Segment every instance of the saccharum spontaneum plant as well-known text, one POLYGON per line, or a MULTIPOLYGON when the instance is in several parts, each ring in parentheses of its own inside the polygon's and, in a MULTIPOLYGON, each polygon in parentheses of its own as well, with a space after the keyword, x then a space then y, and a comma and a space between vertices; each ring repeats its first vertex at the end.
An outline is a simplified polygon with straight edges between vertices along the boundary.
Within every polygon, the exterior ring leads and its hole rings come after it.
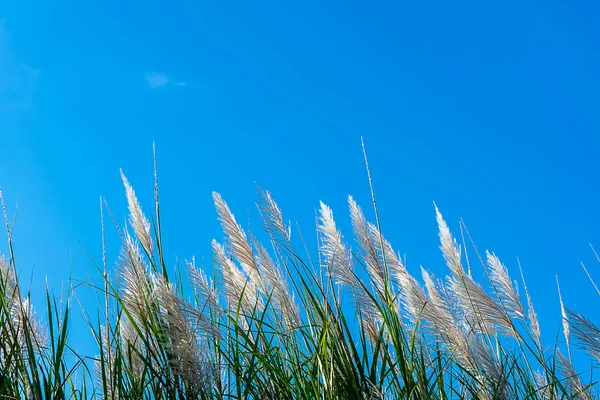
POLYGON ((569 359, 571 337, 593 356, 600 359, 600 329, 583 316, 562 306, 564 329, 569 351, 564 356, 555 343, 546 347, 541 340, 540 327, 522 274, 522 295, 502 262, 492 252, 478 258, 489 282, 484 286, 472 279, 471 266, 436 206, 435 210, 442 253, 450 273, 441 280, 422 268, 419 280, 408 269, 381 231, 378 216, 372 224, 351 196, 348 200, 354 240, 345 239, 335 222, 332 209, 321 202, 318 221, 318 258, 303 246, 298 250, 279 208, 269 192, 260 189, 258 207, 264 228, 263 241, 243 230, 224 199, 215 192, 213 198, 225 239, 213 241, 214 280, 192 259, 186 263, 185 273, 168 270, 163 251, 157 181, 155 187, 155 210, 148 220, 127 178, 122 174, 129 210, 129 226, 118 230, 123 245, 115 269, 107 267, 106 255, 97 267, 104 278, 104 286, 95 288, 104 300, 98 316, 87 318, 99 349, 93 358, 74 353, 68 346, 70 301, 55 300, 47 290, 45 320, 35 315, 28 300, 19 287, 8 219, 9 253, 0 263, 0 399, 8 399, 332 399, 595 399, 593 383, 583 381, 569 359))

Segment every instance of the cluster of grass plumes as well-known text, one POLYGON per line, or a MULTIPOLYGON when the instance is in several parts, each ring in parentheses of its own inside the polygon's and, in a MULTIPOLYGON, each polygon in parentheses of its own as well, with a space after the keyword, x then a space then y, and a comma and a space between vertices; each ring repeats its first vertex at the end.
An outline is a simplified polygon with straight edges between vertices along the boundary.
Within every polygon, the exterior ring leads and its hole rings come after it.
MULTIPOLYGON (((592 382, 583 382, 571 364, 570 353, 563 355, 556 344, 543 345, 540 328, 521 270, 522 296, 504 264, 493 253, 477 254, 488 281, 483 285, 473 279, 470 264, 436 206, 441 251, 448 267, 448 276, 438 279, 422 268, 419 279, 409 270, 380 229, 379 219, 371 224, 352 197, 347 198, 354 240, 345 239, 335 221, 332 209, 321 202, 318 221, 318 258, 303 246, 299 250, 271 193, 261 190, 258 206, 264 232, 255 236, 241 227, 225 200, 215 192, 213 198, 224 238, 212 241, 214 278, 191 259, 182 271, 171 272, 164 260, 157 182, 155 186, 155 212, 147 218, 128 180, 123 176, 129 210, 128 227, 117 228, 123 244, 115 269, 109 268, 105 257, 98 269, 104 276, 102 314, 88 321, 98 344, 98 354, 79 371, 80 386, 73 382, 74 371, 81 365, 66 363, 68 303, 61 310, 48 294, 48 322, 38 322, 19 290, 12 258, 0 264, 2 286, 0 292, 0 398, 217 399, 546 399, 596 398, 592 382)), ((600 359, 600 329, 583 316, 563 307, 563 318, 568 344, 571 332, 581 346, 600 359)))
POLYGON ((77 372, 84 367, 82 361, 69 348, 67 343, 68 335, 67 329, 70 313, 69 300, 63 303, 61 299, 52 298, 50 292, 46 289, 46 320, 42 319, 34 312, 29 293, 23 294, 19 283, 13 251, 12 236, 1 191, 0 192, 0 203, 2 207, 8 239, 9 257, 0 257, 0 399, 84 399, 89 397, 84 385, 78 385, 75 378, 77 372), (68 355, 75 355, 68 360, 68 355))
MULTIPOLYGON (((553 346, 543 347, 539 324, 523 279, 524 301, 505 267, 495 255, 487 252, 481 264, 488 279, 489 290, 474 280, 458 245, 439 210, 435 209, 442 253, 450 273, 443 280, 422 269, 422 280, 412 276, 377 224, 368 221, 356 201, 348 197, 355 247, 345 240, 336 224, 331 208, 321 202, 318 223, 319 244, 317 261, 311 260, 309 251, 296 249, 279 207, 268 192, 260 190, 259 206, 265 241, 243 230, 224 199, 215 192, 213 198, 225 240, 212 242, 215 276, 214 282, 193 260, 186 263, 186 273, 169 277, 163 256, 157 189, 156 212, 151 222, 145 215, 127 179, 123 175, 129 207, 129 230, 120 231, 124 243, 115 276, 106 280, 107 302, 112 304, 104 325, 96 330, 100 351, 96 367, 97 386, 106 398, 179 398, 331 399, 352 398, 379 399, 416 398, 525 399, 592 398, 592 386, 581 382, 569 360, 553 346), (185 295, 182 288, 190 286, 191 292, 185 295)), ((590 321, 579 319, 577 328, 590 321)))

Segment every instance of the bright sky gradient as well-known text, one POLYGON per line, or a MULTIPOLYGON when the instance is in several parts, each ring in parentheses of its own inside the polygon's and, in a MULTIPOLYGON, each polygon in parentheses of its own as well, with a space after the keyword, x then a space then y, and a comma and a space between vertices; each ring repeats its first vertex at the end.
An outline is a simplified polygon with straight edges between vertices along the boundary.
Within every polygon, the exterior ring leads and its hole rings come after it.
MULTIPOLYGON (((459 218, 463 217, 479 249, 495 251, 517 279, 516 258, 520 258, 547 339, 552 341, 561 324, 555 278, 558 273, 566 304, 600 321, 599 299, 578 262, 584 261, 599 280, 600 270, 588 243, 600 246, 600 72, 600 6, 593 1, 323 2, 167 2, 73 1, 31 2, 5 2, 0 9, 0 182, 11 215, 19 204, 15 237, 18 266, 38 305, 42 298, 45 279, 57 293, 71 274, 75 283, 100 277, 84 254, 80 242, 98 261, 100 256, 99 196, 105 196, 119 223, 124 221, 126 205, 118 168, 127 174, 148 212, 152 210, 152 141, 157 143, 165 239, 170 262, 195 255, 200 266, 211 269, 210 239, 222 237, 211 200, 211 191, 220 191, 244 226, 257 223, 255 182, 270 190, 288 218, 299 223, 309 243, 315 245, 314 213, 320 199, 332 206, 341 226, 348 227, 346 196, 352 193, 372 217, 369 192, 359 139, 365 136, 384 233, 399 251, 406 253, 409 269, 417 274, 420 264, 439 275, 446 272, 438 245, 432 201, 437 203, 457 235, 459 218)), ((118 250, 116 231, 108 224, 110 265, 114 264, 118 250)), ((96 299, 84 287, 78 295, 94 317, 96 299)))

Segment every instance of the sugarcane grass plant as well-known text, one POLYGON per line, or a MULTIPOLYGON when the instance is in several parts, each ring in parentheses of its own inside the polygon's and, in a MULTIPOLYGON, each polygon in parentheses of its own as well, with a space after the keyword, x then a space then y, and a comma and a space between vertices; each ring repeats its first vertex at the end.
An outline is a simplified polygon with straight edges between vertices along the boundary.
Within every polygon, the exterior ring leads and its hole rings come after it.
POLYGON ((473 265, 464 254, 466 226, 460 221, 461 243, 456 240, 438 208, 434 207, 442 254, 449 272, 443 279, 422 268, 418 279, 383 235, 371 184, 375 221, 371 223, 353 197, 347 197, 353 239, 346 239, 337 225, 331 207, 320 203, 317 224, 318 248, 311 254, 302 238, 291 240, 292 233, 271 193, 259 188, 258 209, 263 229, 259 234, 244 230, 221 195, 213 192, 214 205, 224 233, 221 239, 212 241, 213 265, 198 265, 193 258, 175 272, 168 267, 161 230, 158 184, 155 165, 154 210, 149 220, 128 180, 122 172, 129 212, 128 227, 115 225, 123 246, 114 267, 106 260, 104 212, 116 221, 108 205, 101 201, 103 260, 95 265, 104 283, 94 288, 103 300, 96 317, 85 314, 98 347, 98 354, 82 356, 68 346, 71 294, 56 300, 47 290, 45 320, 34 313, 29 297, 20 290, 8 219, 9 253, 0 263, 0 399, 9 399, 301 399, 596 399, 595 382, 585 381, 571 364, 571 333, 578 345, 600 359, 600 328, 584 316, 561 305, 562 319, 569 352, 565 356, 555 343, 543 345, 540 326, 519 265, 520 291, 510 272, 495 254, 476 252, 479 262, 473 265), (481 268, 488 281, 483 285, 473 278, 471 268, 481 268))

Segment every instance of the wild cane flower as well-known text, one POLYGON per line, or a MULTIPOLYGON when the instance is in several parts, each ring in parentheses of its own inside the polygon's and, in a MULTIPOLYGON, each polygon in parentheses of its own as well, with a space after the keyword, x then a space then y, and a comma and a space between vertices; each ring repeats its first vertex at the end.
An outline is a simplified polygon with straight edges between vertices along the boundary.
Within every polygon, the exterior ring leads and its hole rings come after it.
POLYGON ((569 358, 571 360, 570 339, 570 330, 569 321, 564 304, 563 302, 558 279, 558 276, 556 276, 556 280, 558 292, 561 311, 562 319, 563 333, 566 341, 569 358))
POLYGON ((220 271, 223 278, 225 293, 231 310, 235 310, 239 305, 244 312, 251 314, 255 307, 262 309, 262 302, 259 297, 256 285, 250 278, 245 276, 244 274, 226 254, 223 246, 213 239, 212 246, 216 268, 220 271))
POLYGON ((115 377, 114 371, 116 352, 116 348, 110 340, 110 333, 105 325, 100 326, 101 333, 100 344, 102 351, 103 359, 99 355, 94 364, 97 384, 102 390, 102 399, 109 399, 118 398, 118 390, 113 390, 115 377), (106 382, 106 390, 104 393, 104 382, 106 382))
POLYGON ((537 389, 537 391, 539 395, 542 399, 546 399, 549 398, 548 382, 547 381, 545 374, 539 371, 535 371, 533 374, 534 382, 537 389))
POLYGON ((28 333, 36 352, 46 347, 48 339, 44 328, 38 319, 28 298, 21 298, 17 280, 13 270, 5 260, 0 255, 0 288, 3 292, 9 314, 9 324, 2 329, 11 329, 11 331, 0 331, 0 337, 11 337, 15 334, 16 343, 21 349, 25 349, 27 345, 26 338, 28 333))
POLYGON ((234 215, 230 210, 227 204, 222 198, 220 194, 213 192, 213 199, 227 242, 230 246, 234 256, 242 267, 246 275, 257 285, 260 290, 264 290, 264 286, 259 274, 258 267, 253 255, 252 250, 244 232, 241 227, 237 222, 234 215))
MULTIPOLYGON (((162 319, 165 323, 168 340, 162 344, 166 346, 170 366, 176 376, 182 379, 188 393, 193 396, 203 393, 210 393, 210 385, 212 380, 210 364, 204 350, 199 337, 194 333, 194 326, 198 325, 195 320, 201 316, 176 293, 171 284, 163 276, 156 279, 154 294, 160 307, 162 319)), ((213 332, 205 332, 204 333, 212 336, 213 332)))
POLYGON ((593 323, 586 317, 574 311, 567 308, 566 313, 569 319, 573 334, 579 343, 579 346, 595 358, 600 361, 600 328, 593 323))
POLYGON ((384 266, 380 257, 380 253, 375 243, 380 241, 379 238, 373 241, 367 222, 361 209, 350 195, 348 199, 352 224, 355 236, 360 248, 362 258, 365 260, 370 277, 376 289, 383 294, 386 280, 384 266))
MULTIPOLYGON (((514 330, 510 318, 503 310, 464 270, 462 265, 460 248, 451 234, 449 229, 438 208, 435 205, 436 218, 438 225, 441 248, 446 264, 453 274, 448 279, 449 288, 455 297, 460 310, 470 323, 467 331, 463 331, 464 340, 459 339, 460 333, 450 336, 451 340, 455 339, 454 347, 478 370, 483 372, 485 377, 493 382, 495 386, 501 385, 504 380, 503 373, 489 348, 479 337, 476 333, 487 334, 496 334, 496 327, 501 327, 506 335, 514 335, 514 330)), ((499 270, 495 272, 501 280, 503 272, 499 270)), ((494 263, 494 267, 500 266, 494 263)))
POLYGON ((583 400, 591 400, 592 397, 581 381, 578 374, 573 367, 571 363, 563 354, 559 349, 556 353, 556 358, 557 364, 559 371, 565 379, 567 388, 570 392, 571 398, 575 398, 583 400))
POLYGON ((122 293, 122 297, 124 305, 138 324, 148 320, 149 305, 152 298, 152 283, 153 275, 146 265, 139 248, 134 240, 127 232, 125 235, 125 242, 122 248, 118 264, 118 271, 117 275, 118 285, 122 293))
POLYGON ((126 231, 124 241, 117 267, 117 282, 123 306, 127 311, 118 322, 118 327, 123 348, 128 356, 130 371, 134 379, 140 376, 144 367, 144 363, 139 354, 146 355, 156 354, 159 350, 158 338, 153 334, 151 326, 153 322, 158 305, 153 295, 156 278, 145 262, 138 244, 126 231))
POLYGON ((451 234, 448 226, 437 206, 434 204, 436 216, 436 220, 438 225, 440 243, 441 243, 440 247, 447 265, 451 271, 455 276, 461 276, 465 275, 461 260, 461 251, 451 234))
POLYGON ((287 243, 289 243, 291 239, 289 230, 285 225, 281 211, 279 207, 272 197, 269 191, 259 188, 259 190, 262 201, 257 203, 260 214, 266 229, 274 238, 281 238, 287 243))
POLYGON ((203 270, 195 266, 195 259, 187 263, 191 285, 196 297, 196 307, 181 298, 182 310, 188 315, 194 331, 199 331, 204 340, 209 339, 216 340, 220 340, 220 332, 218 324, 214 321, 220 318, 222 311, 218 303, 218 295, 213 285, 212 281, 208 278, 203 270))
POLYGON ((461 325, 459 317, 452 312, 449 305, 450 301, 447 297, 438 287, 443 288, 442 282, 436 284, 434 280, 426 270, 422 269, 423 278, 427 289, 427 295, 416 280, 407 273, 400 274, 399 281, 402 287, 401 295, 411 318, 414 322, 419 321, 433 333, 437 335, 450 350, 460 366, 471 371, 477 376, 483 375, 486 379, 490 379, 496 382, 500 381, 502 376, 500 369, 493 356, 478 336, 461 325))
MULTIPOLYGON (((459 368, 449 367, 449 372, 472 383, 479 396, 484 399, 517 397, 505 385, 505 371, 483 335, 510 327, 511 318, 525 319, 525 311, 516 286, 510 279, 507 269, 493 253, 486 253, 490 280, 498 295, 492 299, 464 270, 461 260, 461 249, 451 235, 446 223, 436 208, 442 251, 452 275, 447 281, 439 280, 422 268, 423 285, 410 275, 399 256, 382 236, 377 226, 368 222, 359 206, 350 196, 349 203, 353 228, 371 283, 368 288, 354 273, 354 259, 334 221, 331 209, 322 203, 318 230, 320 234, 319 247, 331 279, 337 284, 347 286, 352 292, 364 333, 375 340, 381 332, 378 303, 371 298, 369 288, 381 289, 388 283, 398 297, 412 322, 422 321, 424 327, 446 345, 459 368), (500 395, 492 390, 500 386, 500 395)), ((205 334, 219 334, 219 328, 206 318, 211 313, 221 313, 218 294, 205 273, 188 262, 189 274, 198 304, 196 309, 182 299, 170 282, 149 270, 145 256, 152 255, 153 247, 149 224, 128 181, 123 175, 130 211, 129 220, 134 232, 134 237, 127 235, 119 264, 119 291, 131 318, 125 316, 118 326, 122 339, 144 355, 144 344, 135 327, 142 328, 142 335, 153 333, 146 324, 149 319, 160 326, 165 334, 149 346, 161 346, 168 356, 168 368, 189 390, 183 396, 196 396, 214 389, 210 381, 216 376, 214 354, 209 354, 205 334)), ((272 258, 264 247, 244 232, 220 195, 214 194, 215 204, 227 238, 225 246, 213 241, 216 265, 224 279, 225 293, 230 308, 239 308, 245 313, 253 313, 266 296, 288 325, 303 329, 298 323, 300 313, 278 260, 272 258)), ((600 329, 582 316, 565 308, 559 290, 563 327, 569 347, 571 331, 584 348, 600 359, 600 329)), ((288 243, 290 239, 278 206, 267 191, 259 210, 272 237, 288 243)), ((17 325, 30 326, 29 318, 33 319, 30 304, 9 289, 14 279, 13 272, 0 262, 0 274, 8 284, 5 289, 10 295, 11 312, 17 325)), ((572 397, 586 399, 591 398, 569 361, 559 352, 557 356, 557 364, 572 397)), ((318 365, 326 379, 345 372, 334 361, 330 348, 326 365, 318 365)), ((549 391, 546 376, 534 372, 533 379, 541 397, 557 396, 549 391)), ((524 283, 531 328, 539 342, 539 325, 524 283)), ((381 392, 377 384, 367 381, 364 390, 382 398, 390 394, 381 392)), ((138 357, 132 364, 140 377, 143 365, 138 357)), ((104 397, 109 398, 120 396, 109 387, 104 397)), ((275 388, 276 383, 257 381, 258 385, 275 388)), ((105 348, 112 348, 104 334, 101 345, 105 348)), ((107 360, 107 373, 112 376, 111 360, 107 360)), ((119 346, 118 335, 111 346, 119 346)), ((223 369, 223 382, 229 379, 223 369)), ((258 394, 268 396, 266 391, 258 394)))
POLYGON ((276 309, 280 310, 282 316, 289 327, 296 327, 300 320, 299 311, 295 303, 293 295, 288 286, 282 271, 272 259, 264 247, 256 242, 256 260, 259 267, 261 277, 276 309))
POLYGON ((121 170, 121 175, 126 191, 126 195, 128 203, 129 213, 129 221, 134 230, 135 235, 142 245, 145 251, 152 257, 154 247, 150 231, 150 224, 148 220, 145 216, 133 189, 123 172, 121 170))
MULTIPOLYGON (((165 344, 169 347, 170 362, 176 373, 187 383, 188 389, 205 379, 202 366, 197 360, 201 353, 195 345, 195 339, 182 311, 182 301, 163 277, 156 277, 147 267, 137 246, 131 237, 126 235, 124 250, 121 256, 119 275, 123 301, 134 321, 126 320, 121 326, 124 339, 139 350, 140 343, 137 332, 133 328, 132 323, 144 330, 151 318, 157 317, 151 314, 155 308, 161 312, 166 323, 169 339, 165 344)), ((150 225, 141 208, 134 191, 124 174, 121 172, 129 207, 129 221, 134 230, 136 237, 150 258, 153 253, 153 244, 150 232, 150 225)), ((134 368, 139 369, 139 357, 135 353, 134 358, 134 368)), ((150 347, 158 346, 153 335, 145 335, 153 339, 150 347)))
POLYGON ((320 245, 320 250, 327 266, 328 274, 337 284, 351 287, 355 287, 355 277, 353 269, 353 263, 351 254, 343 242, 342 236, 335 223, 331 208, 322 202, 320 202, 319 221, 320 222, 318 228, 322 235, 322 241, 320 245))
POLYGON ((533 306, 533 303, 529 294, 523 272, 519 261, 518 264, 527 301, 528 313, 529 326, 534 338, 535 342, 538 347, 538 349, 542 349, 541 340, 541 331, 538 320, 537 315, 533 306))
POLYGON ((218 339, 220 335, 219 327, 213 322, 213 318, 218 320, 221 315, 221 310, 218 303, 218 294, 213 285, 212 281, 208 278, 203 270, 196 267, 194 259, 187 263, 191 284, 195 294, 197 301, 198 310, 194 311, 198 314, 197 318, 199 326, 206 332, 210 334, 214 339, 218 339))
POLYGON ((503 311, 502 307, 491 298, 482 287, 473 280, 464 270, 461 260, 461 252, 459 247, 455 240, 452 236, 448 227, 439 210, 436 205, 435 210, 439 230, 440 246, 448 267, 452 271, 452 276, 448 278, 449 288, 454 294, 462 310, 470 321, 474 329, 481 333, 488 334, 496 334, 497 328, 502 328, 504 333, 510 335, 514 335, 514 331, 512 323, 509 316, 503 311))
POLYGON ((134 378, 141 377, 144 369, 144 363, 139 354, 144 354, 145 350, 141 339, 132 322, 125 316, 124 316, 118 321, 117 326, 119 333, 120 341, 119 345, 125 357, 126 367, 128 373, 134 378))
POLYGON ((513 317, 521 319, 525 319, 525 313, 519 296, 509 276, 506 268, 500 261, 498 257, 494 254, 486 251, 487 261, 490 273, 490 279, 498 292, 500 300, 509 314, 513 317))
POLYGON ((381 316, 377 306, 369 295, 363 283, 359 281, 354 272, 352 256, 350 252, 344 243, 342 236, 336 225, 331 208, 320 201, 319 224, 318 229, 321 234, 321 238, 320 251, 323 257, 327 270, 328 276, 338 285, 346 286, 351 290, 353 298, 358 309, 361 323, 365 331, 373 341, 377 340, 381 316))
MULTIPOLYGON (((276 307, 280 309, 284 318, 289 326, 296 326, 300 320, 298 307, 295 302, 293 293, 290 290, 285 277, 281 268, 270 256, 264 247, 255 241, 255 246, 257 253, 255 258, 260 270, 260 274, 268 290, 276 307)), ((260 194, 262 201, 257 203, 264 227, 274 241, 282 241, 286 244, 290 245, 291 235, 290 230, 286 228, 281 210, 268 191, 259 188, 260 194)))

